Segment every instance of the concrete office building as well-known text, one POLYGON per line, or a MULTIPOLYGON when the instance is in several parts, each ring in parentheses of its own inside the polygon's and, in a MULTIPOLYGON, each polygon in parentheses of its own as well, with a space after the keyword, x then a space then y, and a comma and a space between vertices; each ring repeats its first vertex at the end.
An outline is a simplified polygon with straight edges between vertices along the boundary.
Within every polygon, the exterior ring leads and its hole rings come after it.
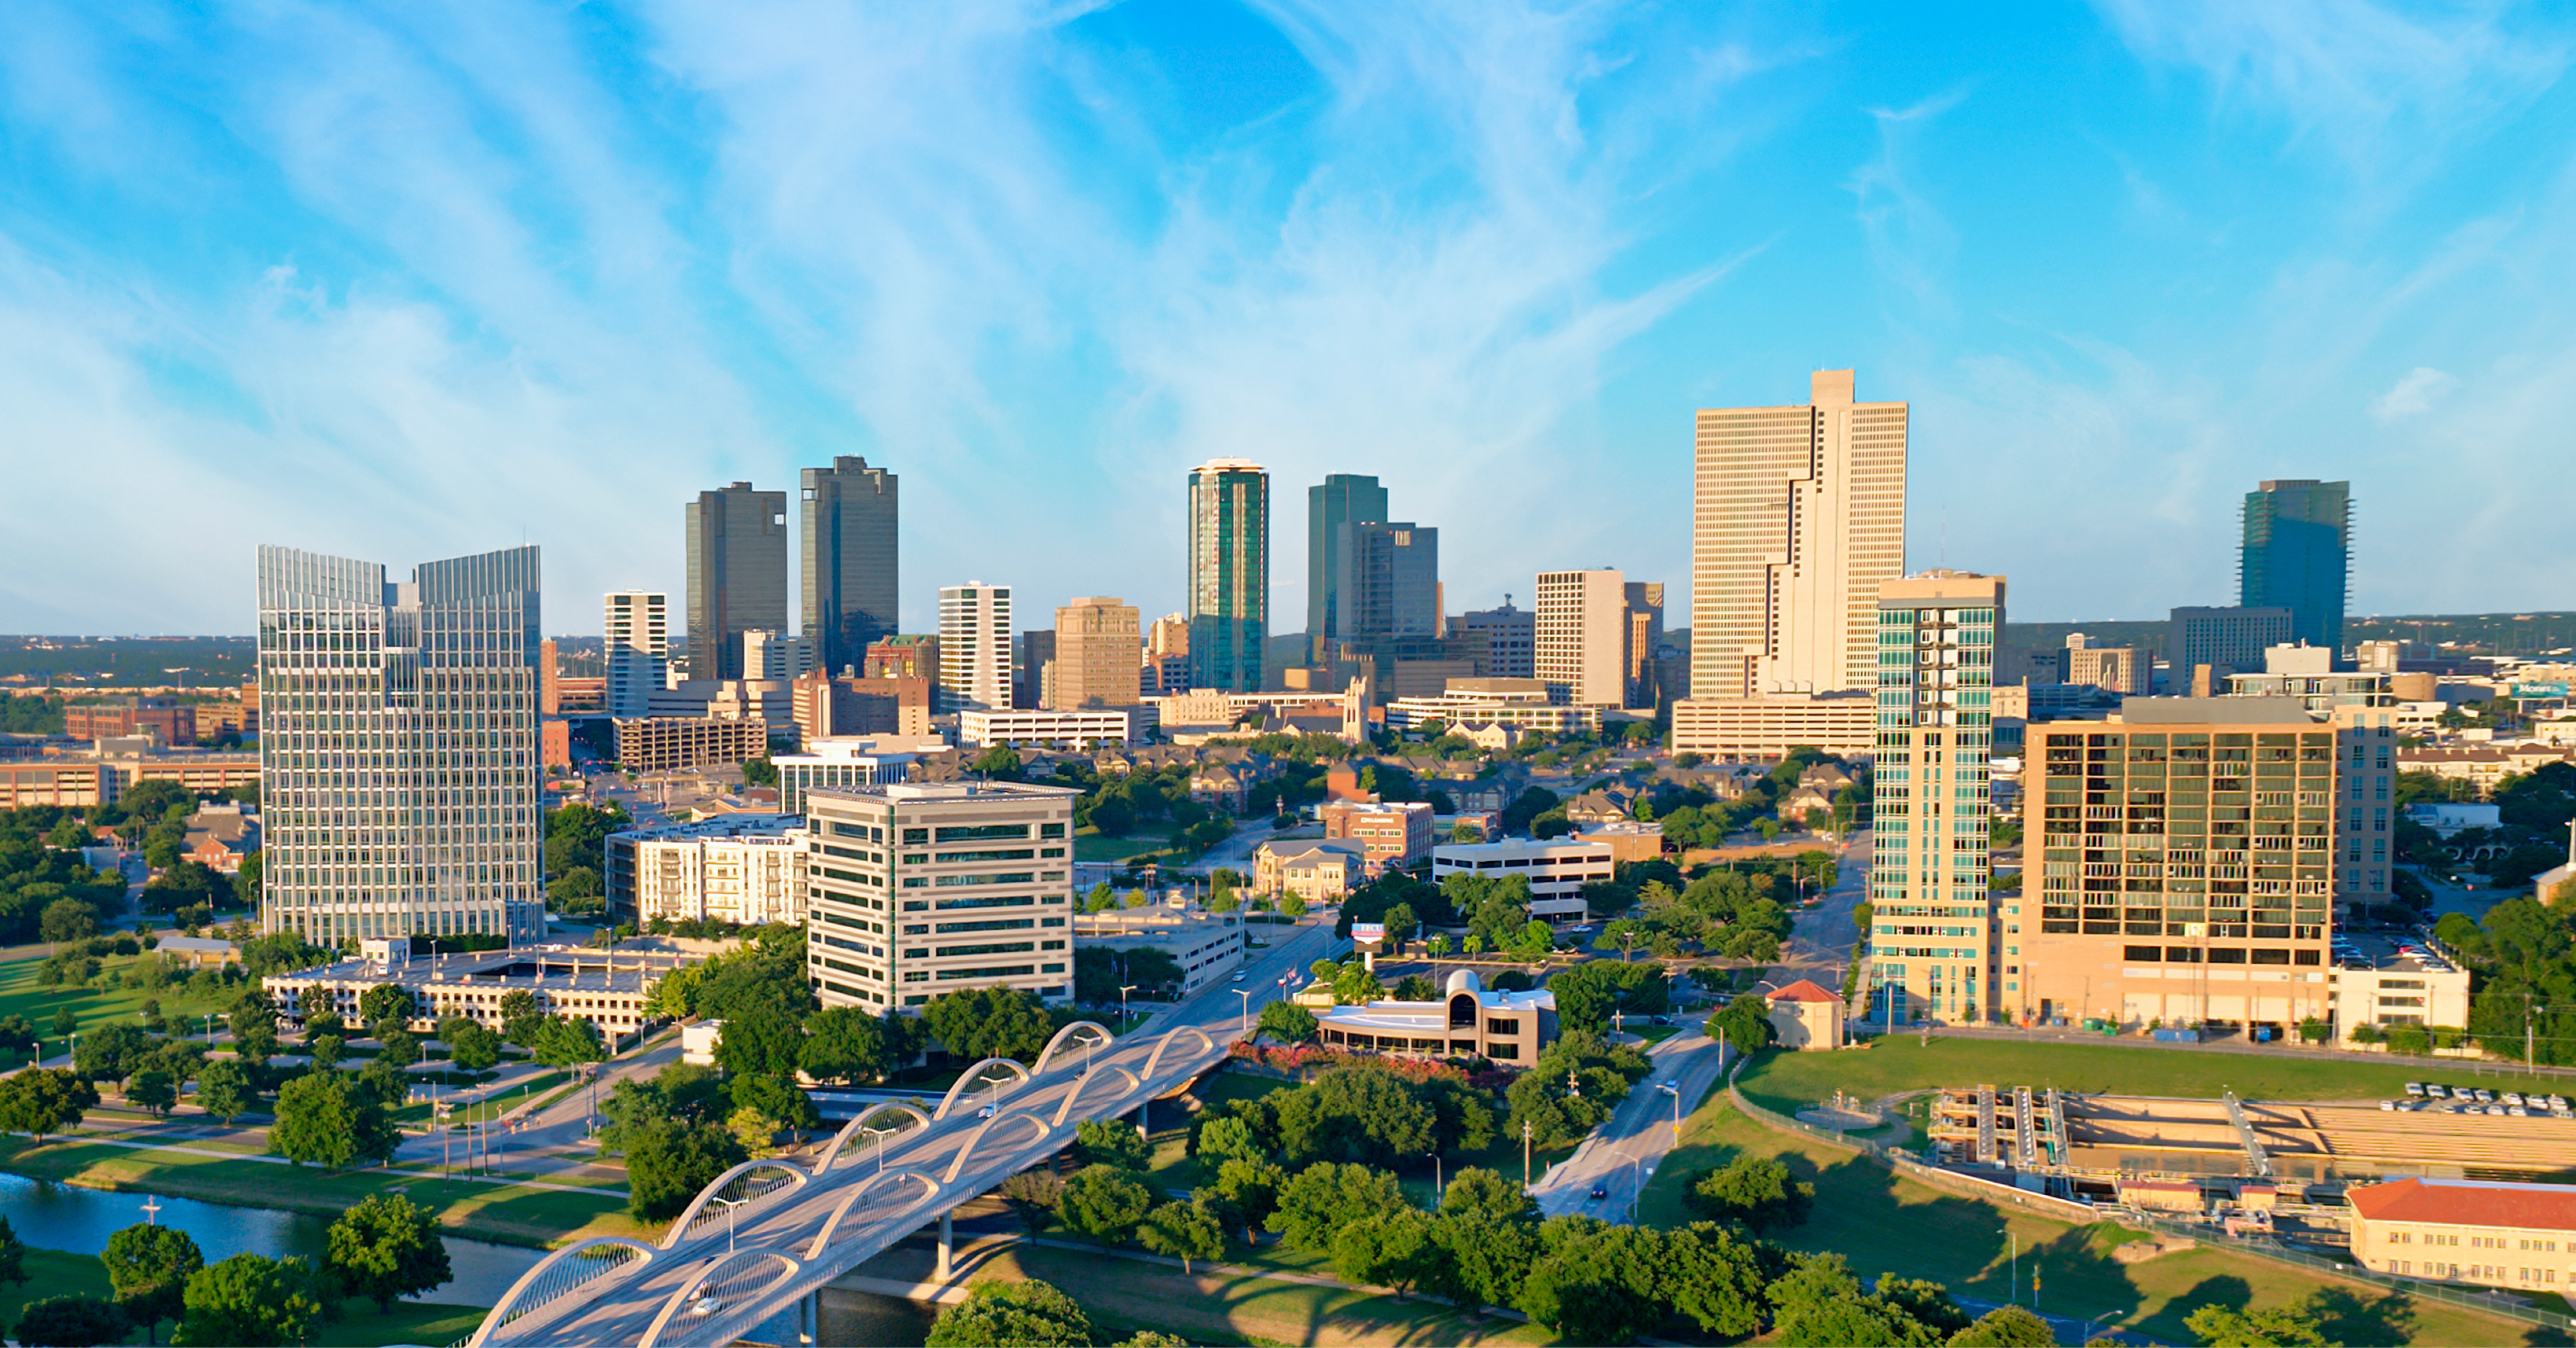
POLYGON ((2007 1000, 2023 1017, 2105 1021, 2290 1025, 2333 1010, 2332 914, 2337 772, 2336 733, 2285 698, 2129 698, 2110 721, 2031 725, 2024 768, 2026 853, 2033 861, 2019 902, 2006 901, 2005 961, 2021 971, 2007 1000))
POLYGON ((2085 634, 2077 633, 2066 637, 2064 683, 2089 686, 2125 696, 2142 696, 2151 692, 2152 662, 2145 652, 2125 647, 2095 646, 2085 634))
POLYGON ((1535 613, 1514 608, 1507 595, 1504 604, 1493 610, 1467 612, 1450 621, 1451 631, 1481 641, 1481 657, 1477 661, 1477 678, 1534 678, 1535 613))
POLYGON ((2291 641, 2292 615, 2287 607, 2183 607, 2171 609, 2168 656, 2176 691, 2188 687, 2196 669, 2207 665, 2221 681, 2228 673, 2262 669, 2267 648, 2291 641))
POLYGON ((1538 574, 1532 656, 1535 676, 1544 684, 1552 701, 1574 705, 1625 707, 1626 701, 1625 649, 1627 620, 1624 577, 1618 570, 1547 571, 1538 574))
POLYGON ((1158 723, 1152 706, 1142 704, 1121 708, 1090 708, 1062 710, 965 708, 958 712, 958 740, 961 747, 982 748, 1005 745, 1021 748, 1081 749, 1122 747, 1142 741, 1158 723))
POLYGON ((1013 621, 1010 589, 969 580, 965 585, 944 587, 939 592, 939 694, 942 712, 971 706, 1004 710, 1013 706, 1013 621))
POLYGON ((2239 601, 2245 607, 2283 607, 2291 611, 2291 639, 2333 651, 2341 648, 2348 589, 2350 482, 2294 479, 2266 481, 2244 498, 2239 601))
POLYGON ((924 756, 944 752, 950 746, 936 735, 889 734, 810 741, 800 753, 772 755, 772 765, 779 775, 780 809, 785 814, 803 814, 807 795, 816 790, 874 786, 908 780, 912 766, 924 756))
POLYGON ((1185 899, 1146 907, 1073 914, 1074 947, 1102 949, 1117 952, 1150 949, 1168 954, 1182 970, 1181 990, 1185 995, 1222 980, 1243 963, 1246 950, 1244 921, 1241 912, 1215 913, 1190 909, 1185 899))
POLYGON ((1452 874, 1471 874, 1488 878, 1527 877, 1532 893, 1530 916, 1557 925, 1582 921, 1587 913, 1581 890, 1585 884, 1614 879, 1616 849, 1608 842, 1563 838, 1545 841, 1513 838, 1483 843, 1436 843, 1432 850, 1432 880, 1436 885, 1452 874))
POLYGON ((1070 840, 1075 788, 1012 783, 913 784, 818 790, 807 799, 809 975, 824 1006, 854 1006, 876 1011, 919 1008, 936 995, 961 988, 996 986, 1029 991, 1055 1003, 1072 996, 1070 840))
POLYGON ((836 675, 857 670, 870 644, 899 630, 898 478, 888 470, 870 467, 862 457, 835 456, 829 468, 805 468, 800 472, 800 592, 803 638, 815 648, 814 667, 836 675))
POLYGON ((1415 730, 1434 720, 1461 730, 1498 725, 1557 734, 1573 731, 1598 732, 1602 724, 1600 706, 1552 702, 1546 684, 1534 678, 1508 679, 1448 679, 1441 694, 1400 697, 1389 701, 1384 712, 1388 729, 1399 731, 1415 730))
POLYGON ((1650 711, 1657 709, 1670 698, 1659 690, 1654 654, 1663 637, 1664 584, 1657 582, 1627 582, 1624 586, 1625 622, 1624 664, 1627 689, 1625 708, 1650 711))
POLYGON ((266 830, 263 923, 325 945, 356 938, 489 934, 529 941, 543 933, 538 684, 540 562, 534 546, 421 564, 408 583, 387 583, 383 565, 265 545, 259 549, 259 688, 264 722, 258 761, 266 830))
POLYGON ((1320 484, 1309 488, 1307 627, 1310 660, 1319 663, 1325 658, 1324 642, 1340 633, 1343 566, 1341 528, 1351 523, 1385 521, 1390 515, 1388 492, 1373 475, 1331 474, 1320 484))
POLYGON ((669 656, 668 595, 654 592, 622 591, 604 595, 603 616, 606 691, 605 710, 613 717, 640 717, 648 714, 651 694, 666 685, 669 656))
POLYGON ((1051 698, 1042 705, 1055 710, 1135 706, 1141 699, 1141 641, 1139 609, 1116 597, 1078 597, 1056 610, 1051 698))
POLYGON ((725 815, 706 820, 610 834, 603 847, 607 912, 612 920, 642 923, 663 919, 727 921, 746 926, 805 921, 805 875, 808 862, 802 820, 792 815, 725 815))
POLYGON ((806 638, 773 631, 753 630, 743 634, 745 679, 761 681, 792 681, 818 669, 815 647, 806 638))
POLYGON ((1698 414, 1692 587, 1693 691, 1696 698, 1875 688, 1878 587, 1902 573, 1908 405, 1902 402, 1857 404, 1852 370, 1814 372, 1810 405, 1703 410, 1698 414))
POLYGON ((1196 467, 1189 473, 1188 610, 1192 681, 1194 688, 1231 692, 1262 691, 1270 572, 1268 474, 1262 466, 1243 459, 1219 458, 1196 467))
POLYGON ((1999 1008, 1994 908, 1989 895, 1991 704, 1995 635, 2003 620, 2006 587, 2003 577, 1937 570, 1884 582, 1878 603, 1873 855, 1868 888, 1874 915, 1863 979, 1874 1015, 1884 1023, 1938 1022, 1975 1023, 1994 1019, 1999 1008))
POLYGON ((685 508, 688 561, 688 651, 692 676, 701 679, 743 679, 742 633, 752 630, 788 630, 786 493, 757 490, 748 482, 736 482, 723 489, 703 492, 685 508))

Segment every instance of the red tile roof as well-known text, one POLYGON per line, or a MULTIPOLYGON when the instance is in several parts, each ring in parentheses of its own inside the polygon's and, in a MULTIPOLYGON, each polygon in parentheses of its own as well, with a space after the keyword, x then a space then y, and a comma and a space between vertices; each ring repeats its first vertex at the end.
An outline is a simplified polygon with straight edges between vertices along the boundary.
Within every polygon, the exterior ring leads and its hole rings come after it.
POLYGON ((1772 1002, 1842 1002, 1842 998, 1811 981, 1802 979, 1779 989, 1769 996, 1772 1002))
POLYGON ((2576 1186, 2550 1184, 2408 1179, 2349 1189, 2347 1198, 2357 1215, 2370 1221, 2469 1225, 2509 1229, 2576 1231, 2576 1186))

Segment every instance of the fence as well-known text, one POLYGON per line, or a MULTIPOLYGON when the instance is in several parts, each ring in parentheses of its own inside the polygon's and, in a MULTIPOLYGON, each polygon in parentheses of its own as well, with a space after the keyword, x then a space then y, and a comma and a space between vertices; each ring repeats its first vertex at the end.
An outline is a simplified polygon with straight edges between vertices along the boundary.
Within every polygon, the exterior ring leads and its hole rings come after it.
POLYGON ((1731 1073, 1726 1084, 1733 1104, 1746 1115, 1766 1125, 1868 1155, 1896 1172, 1938 1188, 2000 1205, 2008 1204, 2077 1224, 2111 1220, 2127 1226, 2182 1237, 2332 1277, 2525 1322, 2576 1332, 2576 1318, 2512 1301, 2506 1294, 2386 1274, 2272 1243, 2233 1236, 2215 1227, 2182 1222, 2123 1209, 2105 1209, 2025 1191, 1926 1165, 1906 1150, 1812 1126, 1746 1100, 1731 1073))

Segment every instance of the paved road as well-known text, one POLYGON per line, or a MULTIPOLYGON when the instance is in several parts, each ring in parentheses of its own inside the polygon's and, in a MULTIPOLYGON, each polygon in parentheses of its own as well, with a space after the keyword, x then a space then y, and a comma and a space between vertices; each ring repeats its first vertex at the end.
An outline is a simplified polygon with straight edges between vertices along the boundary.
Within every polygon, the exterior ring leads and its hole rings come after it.
POLYGON ((1804 977, 1830 990, 1840 991, 1859 936, 1854 909, 1866 896, 1872 843, 1870 831, 1864 829, 1846 836, 1836 852, 1838 877, 1816 908, 1798 912, 1780 963, 1765 976, 1780 986, 1804 977))
MULTIPOLYGON (((916 1184, 890 1180, 861 1194, 856 1186, 877 1172, 861 1158, 837 1165, 826 1179, 742 1212, 737 1220, 703 1223, 677 1246, 642 1267, 550 1303, 530 1319, 512 1323, 501 1336, 506 1342, 631 1343, 643 1341, 658 1314, 701 1275, 721 1266, 721 1276, 707 1286, 709 1317, 681 1316, 671 1322, 659 1342, 727 1342, 759 1328, 747 1318, 792 1307, 803 1291, 909 1234, 959 1201, 994 1185, 1027 1160, 1024 1153, 1061 1144, 1061 1137, 1032 1138, 1026 1128, 997 1120, 995 1139, 967 1152, 987 1123, 972 1112, 962 1112, 888 1144, 881 1163, 889 1171, 915 1168, 942 1177, 955 1165, 959 1181, 932 1199, 916 1184), (829 1253, 774 1283, 783 1265, 754 1251, 792 1251, 800 1261, 832 1209, 855 1196, 869 1200, 851 1211, 829 1253), (727 1251, 738 1244, 745 1257, 730 1260, 727 1251)), ((1079 1066, 1058 1063, 1046 1076, 1004 1097, 1003 1115, 1051 1119, 1068 1094, 1092 1086, 1081 1099, 1105 1099, 1121 1080, 1110 1068, 1139 1071, 1163 1034, 1188 1025, 1221 1043, 1233 1036, 1241 1003, 1232 989, 1261 987, 1335 946, 1329 926, 1308 923, 1254 960, 1244 984, 1221 983, 1158 1013, 1151 1024, 1079 1066)), ((1193 1058, 1194 1042, 1176 1041, 1155 1079, 1167 1078, 1171 1061, 1193 1058)))
POLYGON ((1686 1117, 1717 1082, 1721 1072, 1720 1046, 1687 1018, 1681 1032, 1648 1049, 1653 1069, 1606 1122, 1581 1144, 1572 1157, 1553 1168, 1531 1188, 1545 1216, 1582 1214, 1614 1222, 1632 1221, 1642 1188, 1676 1144, 1675 1107, 1678 1098, 1681 1114, 1686 1117), (1658 1083, 1672 1083, 1679 1095, 1658 1088, 1658 1083), (1591 1196, 1596 1186, 1605 1191, 1599 1199, 1591 1196))

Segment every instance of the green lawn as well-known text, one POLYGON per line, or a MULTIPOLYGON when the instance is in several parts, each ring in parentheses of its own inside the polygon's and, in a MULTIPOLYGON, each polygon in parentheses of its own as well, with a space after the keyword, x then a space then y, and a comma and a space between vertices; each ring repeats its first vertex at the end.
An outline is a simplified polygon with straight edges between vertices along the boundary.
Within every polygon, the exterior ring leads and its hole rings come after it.
POLYGON ((1812 1215, 1803 1226, 1774 1236, 1796 1249, 1839 1251, 1863 1277, 1884 1273, 1939 1280, 1961 1295, 1999 1303, 2012 1295, 2014 1242, 2019 1245, 2018 1286, 2026 1303, 2037 1280, 2042 1310, 2083 1319, 2111 1312, 2108 1322, 2166 1344, 2193 1342, 2182 1319, 2201 1303, 2270 1307, 2325 1295, 2330 1343, 2461 1345, 2552 1342, 2527 1325, 2394 1295, 2206 1245, 2126 1266, 2109 1257, 2115 1245, 2142 1237, 2106 1222, 2082 1227, 2015 1212, 1911 1182, 1850 1152, 1760 1125, 1733 1109, 1722 1092, 1686 1120, 1683 1143, 1650 1182, 1642 1207, 1647 1223, 1666 1227, 1691 1220, 1682 1200, 1692 1179, 1743 1152, 1780 1158, 1818 1191, 1812 1215))
POLYGON ((975 1278, 1038 1278, 1063 1288, 1080 1302, 1099 1328, 1156 1327, 1198 1344, 1545 1344, 1554 1340, 1545 1330, 1503 1319, 1467 1320, 1443 1303, 1418 1297, 1401 1300, 1345 1287, 1322 1287, 1262 1277, 1252 1273, 1182 1275, 1177 1268, 1084 1251, 1020 1245, 1000 1252, 980 1266, 975 1278))
POLYGON ((275 1208, 335 1216, 364 1198, 398 1187, 437 1214, 452 1233, 501 1243, 545 1247, 579 1234, 653 1235, 626 1215, 625 1202, 617 1197, 445 1179, 408 1170, 359 1170, 340 1172, 158 1150, 149 1151, 78 1141, 54 1141, 38 1146, 21 1137, 0 1138, 0 1169, 27 1176, 111 1190, 146 1191, 243 1206, 275 1208))
MULTIPOLYGON (((323 1329, 320 1341, 349 1348, 377 1348, 383 1344, 446 1344, 474 1330, 486 1313, 485 1308, 427 1303, 397 1303, 390 1313, 379 1315, 373 1302, 361 1299, 341 1302, 341 1317, 323 1329)), ((84 1295, 107 1300, 114 1290, 99 1259, 94 1256, 30 1247, 23 1267, 30 1280, 6 1292, 6 1320, 15 1321, 26 1302, 59 1295, 84 1295)), ((145 1332, 139 1329, 120 1342, 127 1344, 146 1344, 145 1332)), ((162 1321, 154 1341, 166 1343, 172 1325, 162 1321)))
MULTIPOLYGON (((563 1092, 557 1088, 578 1089, 580 1084, 559 1071, 548 1071, 521 1083, 515 1083, 506 1091, 473 1105, 457 1107, 451 1111, 451 1121, 457 1123, 486 1121, 517 1108, 525 1101, 535 1098, 549 1104, 563 1092)), ((417 1130, 428 1125, 432 1118, 432 1104, 424 1101, 405 1105, 396 1112, 396 1121, 405 1128, 417 1130)))
MULTIPOLYGON (((194 997, 178 986, 151 991, 118 987, 108 990, 85 987, 41 987, 35 979, 43 960, 32 958, 0 964, 0 1016, 23 1015, 45 1041, 44 1050, 49 1056, 60 1056, 66 1045, 50 1028, 58 1007, 69 1006, 77 1017, 82 1032, 115 1020, 140 1025, 145 1000, 157 1000, 173 1031, 184 1032, 183 1017, 197 1017, 195 1032, 203 1034, 205 1013, 220 1013, 230 1001, 234 990, 227 988, 207 997, 194 997)), ((133 966, 140 957, 103 957, 103 980, 133 966)))
POLYGON ((1163 851, 1170 845, 1167 838, 1148 835, 1132 835, 1124 837, 1108 837, 1087 828, 1077 832, 1074 841, 1074 859, 1083 862, 1108 862, 1123 861, 1149 853, 1163 851))
POLYGON ((1740 1083, 1748 1098, 1785 1113, 1830 1098, 1839 1088, 1867 1100, 1906 1090, 1975 1085, 2054 1087, 2088 1093, 2214 1098, 2229 1087, 2245 1099, 2305 1101, 2394 1097, 2408 1080, 2467 1075, 2464 1069, 2409 1060, 2391 1062, 2377 1055, 2322 1059, 2303 1056, 2195 1052, 2185 1049, 1936 1037, 1927 1048, 1913 1037, 1901 1035, 1876 1039, 1870 1048, 1828 1053, 1766 1053, 1745 1069, 1740 1083))

